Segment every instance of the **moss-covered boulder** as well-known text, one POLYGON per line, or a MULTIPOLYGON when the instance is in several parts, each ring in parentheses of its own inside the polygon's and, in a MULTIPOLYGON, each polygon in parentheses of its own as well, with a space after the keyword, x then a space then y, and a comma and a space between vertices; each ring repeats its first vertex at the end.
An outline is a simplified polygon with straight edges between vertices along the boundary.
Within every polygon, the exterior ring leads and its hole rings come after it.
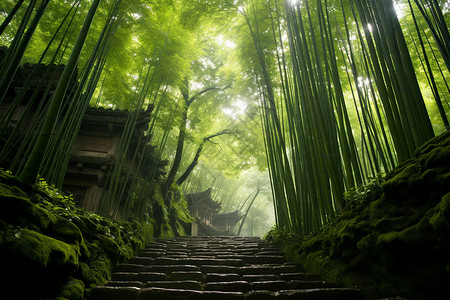
POLYGON ((60 300, 64 299, 71 300, 83 300, 84 298, 84 292, 85 286, 83 281, 78 279, 70 278, 69 279, 63 286, 62 284, 62 286, 59 293, 60 297, 59 296, 60 300))
POLYGON ((317 233, 301 237, 280 231, 273 231, 268 237, 285 249, 288 257, 302 263, 307 271, 319 272, 327 279, 341 282, 347 285, 358 285, 370 297, 393 297, 400 296, 410 299, 450 299, 450 140, 450 130, 431 140, 417 150, 415 157, 402 164, 385 176, 384 180, 369 189, 377 191, 346 205, 347 211, 335 222, 317 233))
POLYGON ((75 300, 88 298, 91 289, 98 285, 106 284, 111 277, 113 267, 119 263, 125 262, 135 255, 157 236, 162 237, 171 237, 185 234, 191 221, 186 201, 180 189, 175 185, 170 189, 173 196, 170 207, 166 207, 160 192, 154 194, 154 211, 160 212, 155 217, 150 208, 148 220, 144 222, 115 220, 102 217, 76 207, 70 197, 65 196, 42 180, 31 190, 23 185, 10 173, 0 170, 0 273, 4 279, 3 283, 15 291, 14 297, 18 299, 66 299, 75 300))
POLYGON ((78 269, 80 255, 79 248, 61 241, 29 229, 10 230, 0 246, 0 259, 1 271, 3 274, 3 283, 10 287, 15 287, 16 297, 24 299, 33 295, 44 296, 47 292, 62 283, 69 275, 74 273, 78 269))
POLYGON ((71 200, 55 191, 48 192, 49 186, 42 188, 38 186, 32 194, 25 193, 19 181, 9 174, 0 170, 0 273, 6 286, 14 290, 16 299, 84 299, 89 295, 89 291, 97 285, 106 283, 111 277, 112 269, 117 263, 124 262, 136 254, 149 242, 154 238, 153 224, 149 222, 129 222, 107 219, 80 209, 76 208, 71 200))
POLYGON ((0 219, 8 223, 23 227, 27 226, 36 230, 41 231, 46 230, 48 226, 56 221, 56 217, 44 209, 32 203, 28 197, 24 195, 23 191, 16 187, 11 187, 0 183, 0 219))

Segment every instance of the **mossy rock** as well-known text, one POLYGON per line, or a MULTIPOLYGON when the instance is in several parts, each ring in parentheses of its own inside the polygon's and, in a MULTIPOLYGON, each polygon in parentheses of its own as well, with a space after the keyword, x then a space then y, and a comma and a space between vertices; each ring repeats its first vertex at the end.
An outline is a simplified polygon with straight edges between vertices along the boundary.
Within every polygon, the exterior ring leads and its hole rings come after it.
POLYGON ((56 216, 50 213, 46 210, 34 204, 27 198, 9 194, 11 190, 3 189, 2 188, 0 196, 0 218, 9 223, 12 224, 24 227, 26 226, 32 229, 40 231, 46 230, 50 224, 56 222, 56 216))
POLYGON ((383 217, 380 219, 376 220, 375 224, 373 225, 374 229, 380 232, 399 231, 400 231, 415 224, 420 220, 423 215, 424 214, 418 213, 417 213, 413 215, 393 217, 383 217))
POLYGON ((88 217, 81 214, 77 214, 79 215, 75 215, 72 219, 72 222, 78 227, 82 234, 85 239, 95 239, 95 238, 98 233, 103 232, 102 227, 98 224, 96 223, 88 217))
POLYGON ((359 240, 356 245, 358 250, 363 251, 369 251, 374 248, 375 248, 376 242, 376 236, 374 233, 370 233, 359 240))
POLYGON ((450 193, 447 193, 442 199, 442 200, 436 207, 432 216, 429 221, 439 239, 448 245, 450 245, 450 241, 447 240, 450 235, 450 193))
POLYGON ((90 255, 89 251, 85 244, 83 236, 81 232, 77 226, 72 222, 60 216, 56 216, 56 222, 52 223, 49 227, 46 233, 50 236, 54 238, 75 246, 79 249, 80 255, 84 258, 90 255))
POLYGON ((0 264, 2 267, 2 272, 8 276, 3 279, 3 283, 15 290, 18 290, 18 298, 30 299, 36 297, 35 293, 41 293, 44 295, 53 295, 63 281, 77 270, 79 265, 79 255, 77 247, 28 229, 23 229, 12 231, 0 247, 0 264), (21 283, 26 282, 26 290, 21 289, 21 283), (33 294, 31 298, 29 297, 29 293, 33 294))
POLYGON ((120 248, 116 241, 112 238, 104 235, 98 235, 100 248, 106 253, 113 263, 113 264, 117 264, 119 260, 120 252, 121 254, 120 248))
POLYGON ((79 244, 83 242, 83 237, 78 227, 72 222, 60 216, 56 216, 56 221, 49 228, 47 232, 51 236, 55 238, 63 241, 70 244, 79 244))
POLYGON ((90 270, 84 270, 88 272, 88 276, 87 277, 91 279, 89 282, 94 282, 96 286, 97 285, 103 285, 107 283, 111 278, 113 266, 110 259, 104 255, 101 255, 94 261, 90 264, 89 269, 90 270))
POLYGON ((87 263, 85 262, 80 262, 79 267, 77 271, 76 276, 78 278, 80 278, 86 283, 94 282, 95 280, 92 275, 92 273, 91 269, 87 263))
POLYGON ((70 277, 68 282, 63 285, 59 294, 60 298, 64 299, 73 300, 83 300, 84 298, 84 291, 85 285, 83 281, 78 279, 75 279, 70 277))
MULTIPOLYGON (((148 223, 117 221, 98 216, 66 204, 62 205, 59 198, 52 199, 45 190, 38 190, 38 195, 28 196, 20 187, 13 176, 0 171, 0 265, 3 271, 8 274, 8 279, 4 282, 18 290, 18 297, 22 299, 79 299, 88 298, 90 289, 96 286, 105 284, 111 277, 113 266, 130 258, 143 248, 145 244, 153 240, 156 221, 151 219, 148 223), (27 290, 21 290, 23 281, 27 281, 27 290)), ((162 207, 163 233, 167 236, 173 236, 173 231, 167 223, 167 209, 162 207)))
POLYGON ((450 145, 450 130, 448 130, 440 135, 434 138, 427 142, 418 149, 416 150, 415 157, 426 163, 424 165, 428 168, 432 168, 437 166, 448 165, 450 164, 450 151, 449 153, 450 145))
POLYGON ((0 182, 2 182, 9 186, 16 186, 20 189, 23 190, 23 184, 19 181, 17 177, 3 170, 0 170, 0 182))
POLYGON ((421 166, 417 163, 411 163, 413 164, 408 164, 392 173, 393 174, 388 175, 386 180, 382 184, 382 188, 384 193, 384 197, 396 202, 402 201, 407 198, 411 194, 411 190, 416 183, 420 180, 420 175, 422 174, 422 170, 421 166), (395 174, 395 176, 391 175, 395 174))

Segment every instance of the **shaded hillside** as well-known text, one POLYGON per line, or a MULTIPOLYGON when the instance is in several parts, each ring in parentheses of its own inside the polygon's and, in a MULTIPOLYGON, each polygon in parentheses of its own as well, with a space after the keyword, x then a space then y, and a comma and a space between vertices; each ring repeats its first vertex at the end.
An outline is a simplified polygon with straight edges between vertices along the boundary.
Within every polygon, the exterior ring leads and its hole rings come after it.
POLYGON ((416 151, 415 157, 397 167, 382 180, 375 181, 365 187, 346 193, 346 211, 340 218, 320 232, 300 237, 281 231, 270 232, 268 238, 284 248, 289 258, 303 263, 306 271, 323 273, 327 280, 335 280, 343 282, 347 285, 357 285, 363 289, 367 295, 375 297, 390 297, 401 296, 410 299, 449 299, 450 294, 450 130, 431 140, 416 151))

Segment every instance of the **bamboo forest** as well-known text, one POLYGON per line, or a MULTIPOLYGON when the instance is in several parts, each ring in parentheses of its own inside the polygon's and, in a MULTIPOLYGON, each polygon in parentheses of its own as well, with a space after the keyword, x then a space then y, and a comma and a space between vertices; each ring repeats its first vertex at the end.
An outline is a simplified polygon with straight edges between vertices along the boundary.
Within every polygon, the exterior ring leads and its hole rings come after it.
POLYGON ((450 299, 450 0, 1 0, 0 7, 0 263, 4 274, 3 291, 12 290, 11 299, 129 300, 162 299, 450 299))

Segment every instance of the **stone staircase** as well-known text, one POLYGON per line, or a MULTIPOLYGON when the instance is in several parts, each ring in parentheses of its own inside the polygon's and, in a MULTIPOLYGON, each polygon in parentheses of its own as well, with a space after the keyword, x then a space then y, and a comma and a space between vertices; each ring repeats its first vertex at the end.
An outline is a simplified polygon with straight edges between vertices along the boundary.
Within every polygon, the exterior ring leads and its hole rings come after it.
POLYGON ((160 239, 151 244, 138 256, 133 258, 126 264, 117 265, 111 281, 105 286, 101 286, 93 289, 90 300, 144 300, 197 299, 226 300, 243 299, 254 300, 303 299, 350 300, 363 298, 361 292, 354 288, 344 288, 333 282, 323 281, 318 274, 303 273, 300 266, 296 263, 286 262, 282 251, 274 247, 268 242, 258 238, 236 237, 178 237, 171 239, 160 239))

